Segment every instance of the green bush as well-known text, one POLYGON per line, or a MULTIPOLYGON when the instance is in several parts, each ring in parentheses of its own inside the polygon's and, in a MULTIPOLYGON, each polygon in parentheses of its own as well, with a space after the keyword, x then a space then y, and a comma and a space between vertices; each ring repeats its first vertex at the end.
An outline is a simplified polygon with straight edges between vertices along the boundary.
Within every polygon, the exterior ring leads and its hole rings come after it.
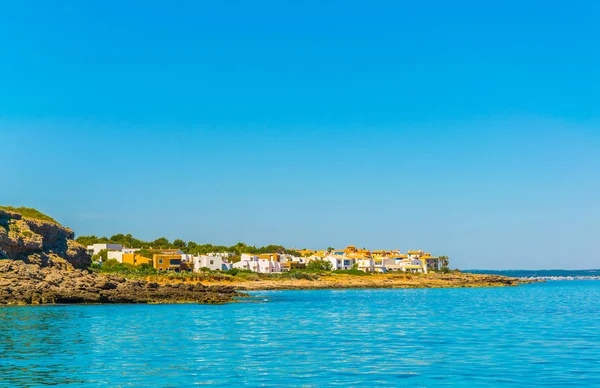
POLYGON ((310 271, 330 271, 332 267, 332 266, 331 262, 324 260, 312 260, 307 264, 306 269, 310 271))
POLYGON ((105 261, 101 264, 95 262, 88 268, 94 272, 105 273, 116 273, 124 275, 130 275, 134 276, 137 275, 142 276, 153 275, 157 273, 156 269, 148 264, 143 264, 139 266, 131 265, 133 264, 120 263, 115 259, 110 259, 105 261))
POLYGON ((241 272, 234 276, 240 279, 251 281, 256 281, 260 279, 260 277, 258 273, 255 273, 250 271, 250 273, 246 272, 241 272))
POLYGON ((59 224, 58 222, 49 216, 40 212, 36 209, 24 207, 20 207, 16 208, 11 206, 0 206, 0 209, 15 212, 20 214, 24 217, 35 219, 52 222, 52 223, 59 224))
POLYGON ((228 274, 234 276, 241 273, 254 273, 254 272, 248 269, 246 269, 232 268, 232 269, 224 271, 223 272, 223 273, 228 274))

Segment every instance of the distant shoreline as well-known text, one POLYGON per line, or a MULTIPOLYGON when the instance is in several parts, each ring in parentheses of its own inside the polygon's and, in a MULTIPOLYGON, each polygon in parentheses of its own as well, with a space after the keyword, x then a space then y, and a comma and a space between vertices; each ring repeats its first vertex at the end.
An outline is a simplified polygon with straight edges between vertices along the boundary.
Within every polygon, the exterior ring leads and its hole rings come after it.
POLYGON ((512 277, 522 279, 545 280, 552 281, 575 280, 600 280, 600 269, 572 270, 552 269, 550 270, 464 270, 463 273, 480 274, 488 274, 512 277))

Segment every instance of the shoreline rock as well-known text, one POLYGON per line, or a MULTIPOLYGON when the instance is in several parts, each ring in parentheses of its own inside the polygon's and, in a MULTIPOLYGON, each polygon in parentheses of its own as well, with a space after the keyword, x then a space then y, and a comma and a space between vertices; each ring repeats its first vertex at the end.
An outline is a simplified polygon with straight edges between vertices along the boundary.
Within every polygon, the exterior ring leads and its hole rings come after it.
POLYGON ((220 304, 234 301, 235 297, 239 295, 232 286, 205 286, 201 284, 160 284, 143 280, 132 280, 113 275, 106 275, 75 269, 67 270, 55 267, 42 267, 16 260, 0 260, 0 305, 47 304, 125 303, 136 304, 161 303, 191 303, 220 304))
MULTIPOLYGON (((361 276, 334 274, 321 276, 314 280, 303 279, 259 278, 251 280, 232 278, 217 280, 212 280, 208 278, 200 280, 203 284, 222 285, 229 285, 239 291, 288 290, 312 290, 335 289, 371 289, 394 288, 410 289, 429 288, 475 288, 498 287, 512 287, 539 281, 506 277, 497 275, 477 275, 462 273, 444 274, 434 273, 426 275, 389 273, 361 276)), ((152 278, 162 284, 160 276, 152 278)))
POLYGON ((233 287, 226 286, 180 285, 163 285, 142 280, 131 280, 115 275, 98 274, 85 269, 91 264, 91 258, 84 247, 73 240, 74 234, 72 230, 50 221, 24 217, 20 213, 0 208, 0 305, 15 304, 90 303, 201 303, 212 304, 232 302, 238 294, 233 287))

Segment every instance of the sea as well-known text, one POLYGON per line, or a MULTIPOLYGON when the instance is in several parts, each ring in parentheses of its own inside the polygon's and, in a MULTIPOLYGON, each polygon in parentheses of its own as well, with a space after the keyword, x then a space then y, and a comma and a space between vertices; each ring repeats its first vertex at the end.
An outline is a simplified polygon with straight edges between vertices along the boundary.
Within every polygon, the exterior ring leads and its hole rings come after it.
POLYGON ((600 269, 572 270, 552 269, 550 270, 464 270, 463 272, 478 274, 492 274, 513 277, 528 279, 551 280, 600 280, 600 269))
POLYGON ((67 305, 0 308, 0 387, 43 387, 52 385, 71 387, 188 387, 196 386, 307 387, 442 387, 600 387, 600 281, 592 280, 548 281, 548 282, 501 288, 428 289, 392 289, 259 291, 237 303, 222 305, 67 305))

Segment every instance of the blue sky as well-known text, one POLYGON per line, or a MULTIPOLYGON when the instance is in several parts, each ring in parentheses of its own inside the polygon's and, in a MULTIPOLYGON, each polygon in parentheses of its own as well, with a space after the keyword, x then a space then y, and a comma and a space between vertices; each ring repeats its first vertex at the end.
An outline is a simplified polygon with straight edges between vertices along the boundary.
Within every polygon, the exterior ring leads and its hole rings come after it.
POLYGON ((464 268, 600 268, 600 35, 598 2, 505 1, 494 4, 477 1, 425 1, 412 4, 376 1, 134 2, 24 1, 0 3, 0 142, 2 153, 0 203, 40 208, 81 234, 131 233, 142 239, 175 238, 229 245, 239 241, 259 245, 274 243, 301 248, 354 245, 376 248, 422 249, 450 256, 453 266, 464 268))

